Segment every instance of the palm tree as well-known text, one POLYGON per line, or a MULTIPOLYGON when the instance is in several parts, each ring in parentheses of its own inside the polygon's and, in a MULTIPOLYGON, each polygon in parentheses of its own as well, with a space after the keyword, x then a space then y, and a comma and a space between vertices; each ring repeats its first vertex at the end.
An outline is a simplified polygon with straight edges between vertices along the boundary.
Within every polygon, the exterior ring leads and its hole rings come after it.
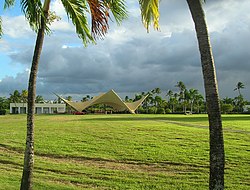
MULTIPOLYGON (((218 87, 217 83, 216 74, 214 62, 207 26, 205 16, 202 5, 203 0, 186 0, 194 22, 199 48, 200 53, 204 84, 206 97, 208 117, 209 122, 210 140, 210 167, 209 190, 220 189, 224 189, 224 172, 225 160, 224 145, 222 125, 220 105, 218 91, 218 87)), ((159 27, 158 20, 159 22, 159 0, 139 0, 141 9, 142 20, 148 31, 150 23, 153 21, 154 28, 158 29, 159 27)))
POLYGON ((22 90, 21 95, 20 93, 21 99, 21 100, 23 103, 27 103, 28 95, 28 91, 26 90, 22 90))
MULTIPOLYGON (((12 95, 11 93, 9 99, 10 103, 14 103, 15 105, 15 107, 17 107, 16 104, 17 103, 21 102, 21 95, 19 91, 17 90, 15 90, 12 95)), ((18 110, 14 110, 16 111, 17 114, 18 112, 18 110)))
POLYGON ((189 93, 188 91, 189 95, 190 103, 190 108, 191 114, 193 111, 193 106, 197 96, 199 95, 197 94, 199 94, 197 89, 189 89, 189 93))
MULTIPOLYGON (((32 189, 32 179, 34 159, 34 121, 36 89, 36 82, 39 62, 43 44, 45 33, 49 31, 49 22, 50 24, 54 17, 49 14, 49 9, 51 0, 44 0, 43 6, 41 0, 21 0, 21 6, 25 16, 33 30, 37 32, 37 37, 31 67, 28 88, 28 102, 27 125, 27 133, 25 154, 21 188, 27 190, 32 189)), ((78 0, 61 0, 67 14, 76 28, 76 32, 86 46, 90 42, 94 43, 96 38, 103 38, 109 27, 108 22, 110 10, 118 24, 127 17, 126 6, 125 8, 124 0, 84 0, 86 1, 78 0), (86 13, 90 13, 91 17, 91 33, 88 24, 88 18, 86 13)), ((15 0, 5 0, 5 4, 4 7, 7 8, 14 5, 15 0)))
POLYGON ((72 101, 72 96, 67 96, 65 99, 69 101, 72 101))
POLYGON ((176 85, 174 86, 177 87, 178 87, 180 92, 179 94, 180 100, 179 98, 180 101, 183 105, 183 111, 185 114, 185 108, 186 110, 185 106, 185 102, 184 104, 185 98, 185 92, 186 88, 185 84, 181 81, 178 81, 176 85))
POLYGON ((172 90, 168 90, 166 96, 167 96, 169 97, 169 101, 171 99, 173 95, 173 91, 172 90))
POLYGON ((21 98, 20 96, 21 100, 22 104, 23 102, 23 110, 24 108, 23 112, 21 113, 26 113, 26 112, 25 108, 26 109, 24 105, 27 103, 28 97, 28 91, 26 90, 22 90, 21 95, 20 93, 21 98))
POLYGON ((160 94, 161 93, 161 89, 158 87, 156 88, 154 89, 156 90, 154 90, 156 94, 160 94))
POLYGON ((156 107, 159 108, 163 100, 162 100, 161 96, 155 96, 154 101, 156 107))
POLYGON ((195 96, 195 100, 194 101, 197 107, 197 113, 200 113, 200 108, 202 104, 203 106, 204 102, 204 97, 200 94, 199 93, 195 96))
POLYGON ((241 93, 240 89, 244 89, 245 87, 245 86, 242 82, 238 82, 235 89, 234 90, 235 92, 237 89, 240 97, 241 93))
POLYGON ((42 95, 37 95, 35 99, 35 103, 44 103, 44 97, 43 99, 42 95))

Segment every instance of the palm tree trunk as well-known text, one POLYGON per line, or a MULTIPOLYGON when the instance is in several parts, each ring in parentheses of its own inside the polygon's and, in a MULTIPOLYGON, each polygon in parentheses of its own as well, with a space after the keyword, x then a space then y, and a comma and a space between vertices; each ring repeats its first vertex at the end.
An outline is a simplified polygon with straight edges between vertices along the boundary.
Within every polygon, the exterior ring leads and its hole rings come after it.
POLYGON ((191 102, 190 108, 191 114, 193 111, 193 102, 191 102))
POLYGON ((45 18, 41 17, 41 25, 38 31, 33 57, 28 86, 28 98, 27 119, 27 128, 26 145, 24 157, 24 164, 21 185, 20 190, 32 190, 33 173, 34 159, 34 119, 35 109, 36 87, 36 82, 38 70, 38 67, 43 44, 45 32, 45 19, 47 19, 48 15, 50 0, 46 0, 44 3, 44 10, 45 18))
POLYGON ((195 24, 196 33, 197 35, 201 59, 204 82, 206 97, 208 117, 209 121, 210 141, 210 169, 209 190, 220 190, 224 189, 224 169, 225 161, 224 146, 222 125, 220 108, 219 101, 217 82, 213 57, 205 18, 204 12, 202 7, 201 0, 187 0, 188 5, 192 15, 193 20, 195 24))

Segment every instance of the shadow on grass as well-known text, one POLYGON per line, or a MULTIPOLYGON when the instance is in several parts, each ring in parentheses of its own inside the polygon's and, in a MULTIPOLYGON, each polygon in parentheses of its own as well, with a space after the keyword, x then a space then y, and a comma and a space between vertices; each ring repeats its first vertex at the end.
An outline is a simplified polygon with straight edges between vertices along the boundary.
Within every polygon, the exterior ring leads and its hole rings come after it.
POLYGON ((164 116, 154 115, 156 116, 152 115, 100 115, 100 117, 99 118, 97 114, 96 117, 90 118, 84 116, 79 120, 81 121, 85 120, 92 121, 130 121, 165 121, 163 120, 170 121, 191 122, 194 122, 207 121, 207 116, 205 115, 193 117, 191 115, 191 117, 187 115, 179 116, 163 115, 164 116))
MULTIPOLYGON (((96 116, 92 118, 88 118, 84 116, 80 119, 80 121, 84 120, 101 121, 164 121, 162 120, 170 121, 189 122, 204 122, 208 121, 208 117, 206 114, 200 115, 176 115, 168 114, 160 116, 158 115, 150 115, 152 114, 147 115, 143 114, 144 115, 137 114, 139 115, 124 115, 120 114, 122 115, 94 115, 96 116)), ((250 122, 250 115, 222 115, 222 120, 225 121, 240 121, 244 120, 245 121, 249 120, 250 122)))
MULTIPOLYGON (((172 162, 168 161, 164 161, 156 162, 158 163, 147 161, 149 162, 139 160, 129 159, 119 159, 121 160, 114 159, 110 159, 98 157, 90 157, 84 156, 70 155, 64 154, 66 155, 61 155, 50 153, 46 153, 38 152, 39 151, 35 152, 35 156, 38 156, 42 158, 48 158, 61 160, 66 162, 74 160, 72 161, 76 162, 89 161, 93 162, 110 163, 122 164, 135 165, 157 166, 155 165, 162 166, 162 167, 167 165, 178 166, 187 166, 196 168, 205 167, 205 168, 208 166, 189 163, 172 162)), ((22 154, 24 152, 21 149, 4 144, 0 144, 0 147, 4 148, 4 149, 22 154)), ((0 164, 7 164, 16 165, 21 167, 22 165, 23 164, 18 164, 14 162, 5 160, 0 160, 0 164)))

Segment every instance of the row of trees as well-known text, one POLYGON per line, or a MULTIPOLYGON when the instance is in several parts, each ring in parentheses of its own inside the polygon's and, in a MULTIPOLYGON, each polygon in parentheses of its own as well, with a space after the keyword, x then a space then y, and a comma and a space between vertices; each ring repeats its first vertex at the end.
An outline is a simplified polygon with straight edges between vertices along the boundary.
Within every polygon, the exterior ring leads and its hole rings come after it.
MULTIPOLYGON (((186 85, 180 80, 175 86, 179 91, 168 90, 165 95, 166 99, 162 95, 160 88, 156 88, 147 93, 143 92, 140 94, 136 94, 132 100, 127 95, 124 100, 128 102, 136 101, 143 96, 148 95, 141 107, 138 109, 140 113, 199 113, 206 113, 207 111, 206 106, 206 102, 202 94, 196 89, 192 88, 190 89, 186 88, 186 85)), ((238 82, 236 88, 239 92, 239 95, 233 98, 229 98, 227 97, 220 100, 222 112, 225 113, 243 113, 245 104, 250 104, 247 100, 245 100, 243 96, 240 92, 240 89, 244 89, 244 85, 242 82, 238 82)))
MULTIPOLYGON (((145 96, 147 96, 142 105, 138 109, 138 113, 147 113, 152 114, 159 113, 157 114, 172 113, 206 113, 206 102, 202 94, 198 90, 193 88, 189 89, 186 86, 183 81, 178 81, 175 87, 178 91, 171 90, 167 90, 166 94, 159 88, 155 88, 148 92, 143 92, 135 94, 133 98, 129 98, 129 96, 125 96, 124 102, 134 102, 140 99, 145 96)), ((245 100, 240 90, 245 88, 245 86, 242 82, 238 82, 234 90, 238 92, 238 96, 232 98, 226 97, 220 100, 221 105, 221 109, 223 113, 243 113, 245 104, 250 104, 247 100, 245 100)), ((0 97, 0 110, 4 110, 9 108, 9 103, 27 103, 28 99, 28 91, 23 89, 20 93, 17 89, 14 92, 10 94, 9 98, 0 97)), ((95 110, 102 111, 113 111, 111 107, 108 107, 104 105, 96 105, 88 109, 91 112, 95 110)), ((62 101, 59 99, 52 100, 46 101, 41 95, 37 95, 35 101, 37 103, 57 103, 62 101)), ((82 103, 93 98, 89 94, 81 98, 82 103)), ((64 98, 72 102, 73 100, 72 96, 68 96, 64 98)))
MULTIPOLYGON (((9 98, 4 97, 0 97, 1 102, 0 104, 0 108, 4 109, 8 109, 9 107, 9 103, 27 103, 28 101, 28 91, 26 90, 22 90, 20 93, 18 90, 14 90, 14 92, 10 94, 9 98)), ((44 103, 45 101, 42 95, 37 95, 35 101, 37 103, 44 103)))

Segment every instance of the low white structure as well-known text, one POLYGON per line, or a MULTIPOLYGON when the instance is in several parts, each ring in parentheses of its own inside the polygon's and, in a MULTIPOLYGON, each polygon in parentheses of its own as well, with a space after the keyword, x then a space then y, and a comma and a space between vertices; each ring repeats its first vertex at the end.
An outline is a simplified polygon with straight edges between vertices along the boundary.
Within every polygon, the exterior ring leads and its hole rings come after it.
MULTIPOLYGON (((61 113, 65 113, 66 109, 66 104, 61 104, 43 103, 36 103, 35 106, 35 113, 38 114, 50 114, 61 113)), ((13 114, 26 114, 27 112, 27 103, 10 103, 10 113, 13 114)))
POLYGON ((250 110, 250 105, 245 105, 244 108, 244 112, 249 112, 250 110))

